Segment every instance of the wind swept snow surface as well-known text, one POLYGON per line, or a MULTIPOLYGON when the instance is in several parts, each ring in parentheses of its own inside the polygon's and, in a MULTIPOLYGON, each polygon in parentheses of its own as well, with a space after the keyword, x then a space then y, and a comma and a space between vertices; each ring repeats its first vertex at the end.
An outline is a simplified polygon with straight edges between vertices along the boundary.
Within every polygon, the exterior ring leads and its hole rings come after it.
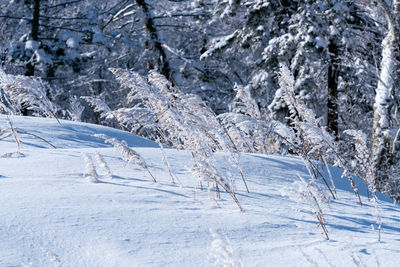
MULTIPOLYGON (((340 170, 331 168, 339 199, 333 200, 323 209, 330 240, 326 240, 311 211, 307 204, 296 200, 296 192, 301 193, 295 183, 301 178, 308 180, 307 170, 300 159, 291 157, 242 154, 240 163, 250 190, 247 194, 239 174, 235 174, 238 199, 245 210, 241 213, 228 194, 222 193, 217 205, 206 191, 201 191, 190 171, 190 152, 164 149, 172 170, 182 183, 173 184, 164 162, 158 144, 115 129, 88 124, 62 121, 60 126, 55 120, 23 117, 11 117, 14 127, 21 131, 37 135, 54 144, 56 150, 42 140, 32 135, 20 134, 23 145, 19 152, 12 136, 0 141, 0 266, 211 266, 215 263, 224 263, 217 255, 232 257, 229 262, 245 266, 397 266, 400 255, 400 210, 383 196, 379 195, 383 225, 382 241, 378 243, 378 237, 374 205, 368 201, 364 183, 358 182, 363 204, 361 208, 347 180, 340 178, 340 170), (93 134, 104 134, 112 138, 123 140, 143 157, 158 183, 154 183, 146 170, 133 166, 125 166, 117 151, 93 134), (87 164, 84 159, 85 154, 90 157, 98 176, 98 182, 89 182, 87 164), (111 176, 96 156, 96 151, 102 157, 111 171, 111 176)), ((220 152, 217 156, 219 169, 228 169, 228 156, 220 152)), ((0 127, 8 128, 7 118, 0 115, 0 127)))

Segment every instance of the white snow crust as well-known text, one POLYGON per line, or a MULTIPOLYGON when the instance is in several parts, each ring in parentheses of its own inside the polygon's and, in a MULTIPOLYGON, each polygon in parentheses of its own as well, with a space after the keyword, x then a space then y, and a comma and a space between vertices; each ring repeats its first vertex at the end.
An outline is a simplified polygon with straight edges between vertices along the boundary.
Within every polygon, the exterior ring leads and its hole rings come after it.
MULTIPOLYGON (((251 193, 247 193, 236 173, 237 196, 244 209, 241 213, 227 194, 222 193, 219 208, 206 191, 201 191, 187 167, 190 163, 190 152, 164 149, 173 171, 182 183, 173 184, 163 161, 158 144, 115 129, 90 124, 62 121, 60 126, 56 120, 11 116, 15 128, 40 136, 55 145, 55 149, 36 137, 28 135, 20 135, 23 145, 20 154, 16 153, 17 147, 12 137, 0 140, 0 266, 211 266, 215 259, 215 246, 224 248, 224 240, 229 240, 226 246, 236 261, 244 266, 398 266, 400 235, 400 210, 388 199, 379 194, 382 211, 383 226, 382 241, 378 242, 373 203, 368 202, 364 183, 357 180, 363 203, 361 208, 347 180, 340 178, 341 170, 332 167, 331 172, 338 192, 339 200, 332 200, 324 212, 330 240, 325 240, 314 216, 304 203, 298 202, 285 195, 296 190, 294 183, 299 181, 298 175, 307 180, 307 170, 300 159, 293 157, 242 154, 240 162, 251 193), (144 169, 127 167, 114 149, 93 134, 103 134, 119 140, 124 140, 144 158, 159 183, 154 183, 144 169), (92 157, 99 181, 95 183, 88 182, 83 152, 92 157), (96 151, 102 156, 112 173, 112 178, 96 159, 96 151)), ((228 168, 227 154, 219 153, 217 157, 219 168, 228 168)), ((7 117, 0 115, 0 127, 7 127, 7 117)))

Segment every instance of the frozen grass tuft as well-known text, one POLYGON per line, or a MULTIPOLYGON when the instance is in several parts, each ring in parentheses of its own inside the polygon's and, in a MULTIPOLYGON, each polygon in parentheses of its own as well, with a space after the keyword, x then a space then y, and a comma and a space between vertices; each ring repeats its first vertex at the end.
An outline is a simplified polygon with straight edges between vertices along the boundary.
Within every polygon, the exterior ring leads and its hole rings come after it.
POLYGON ((309 210, 313 213, 319 225, 322 229, 324 235, 327 240, 329 240, 328 230, 327 230, 323 213, 323 207, 329 204, 329 198, 325 195, 323 190, 320 188, 311 174, 308 166, 306 165, 310 173, 310 180, 306 181, 302 176, 298 175, 299 180, 294 183, 292 189, 282 189, 282 195, 287 196, 292 200, 301 205, 306 205, 309 210))
POLYGON ((43 252, 47 255, 50 260, 54 265, 54 267, 63 267, 63 263, 58 255, 51 251, 44 248, 42 248, 43 252))
POLYGON ((123 88, 129 88, 130 91, 127 97, 129 103, 134 106, 129 111, 143 109, 155 119, 152 125, 154 133, 161 141, 171 147, 178 149, 184 149, 191 152, 192 160, 192 175, 197 178, 201 187, 207 186, 210 193, 213 186, 217 191, 223 190, 229 194, 242 211, 242 208, 238 200, 234 191, 230 186, 230 182, 226 177, 225 173, 221 173, 215 164, 215 152, 219 151, 223 151, 228 153, 230 157, 230 163, 234 165, 243 182, 247 192, 249 192, 247 185, 242 172, 239 166, 239 157, 236 147, 229 134, 219 122, 216 115, 198 96, 183 94, 180 89, 174 86, 162 75, 154 71, 150 71, 148 77, 143 77, 137 73, 120 69, 110 69, 123 88))
POLYGON ((85 153, 82 154, 82 155, 86 164, 86 170, 85 172, 87 177, 87 181, 95 183, 99 181, 98 179, 99 177, 92 160, 91 156, 85 153))
POLYGON ((93 136, 95 136, 99 138, 105 139, 105 143, 109 143, 113 145, 114 149, 118 151, 120 154, 125 163, 125 166, 130 163, 134 165, 137 165, 143 168, 151 177, 153 181, 153 182, 157 182, 155 178, 151 172, 150 171, 148 166, 143 158, 134 150, 128 147, 128 146, 125 141, 121 142, 114 138, 110 138, 107 136, 103 134, 97 134, 93 136))
POLYGON ((242 267, 243 265, 241 261, 236 257, 235 252, 232 247, 229 240, 228 239, 224 240, 216 233, 212 230, 210 230, 213 240, 211 244, 210 253, 210 260, 213 265, 217 267, 242 267))
POLYGON ((47 96, 49 92, 53 92, 49 84, 43 81, 38 77, 31 77, 19 75, 14 75, 6 74, 0 67, 0 110, 8 114, 14 114, 18 115, 21 114, 23 109, 25 108, 32 111, 34 116, 42 116, 55 118, 59 122, 56 115, 58 108, 55 104, 51 102, 47 96))
POLYGON ((95 157, 97 162, 106 174, 109 179, 112 179, 112 173, 108 165, 104 159, 99 152, 96 151, 95 153, 95 157))

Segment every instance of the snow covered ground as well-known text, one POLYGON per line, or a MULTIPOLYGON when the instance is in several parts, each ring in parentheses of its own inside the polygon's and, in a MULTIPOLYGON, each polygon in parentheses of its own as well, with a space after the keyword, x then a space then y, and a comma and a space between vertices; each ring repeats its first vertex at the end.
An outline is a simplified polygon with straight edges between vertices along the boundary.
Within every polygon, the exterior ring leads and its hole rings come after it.
MULTIPOLYGON (((10 137, 0 141, 0 266, 213 266, 213 261, 211 245, 214 239, 210 230, 218 234, 224 242, 232 247, 234 257, 246 266, 399 266, 400 248, 400 213, 393 203, 381 196, 383 226, 382 241, 378 242, 374 205, 367 200, 366 192, 362 192, 363 207, 360 206, 347 180, 340 178, 340 170, 331 168, 340 199, 330 201, 329 207, 325 207, 324 212, 330 240, 326 241, 312 213, 305 203, 299 203, 287 195, 297 191, 294 182, 299 180, 298 175, 307 178, 307 172, 302 161, 296 157, 269 156, 246 154, 241 156, 241 165, 251 192, 247 192, 237 176, 238 198, 245 210, 241 213, 228 194, 223 194, 218 207, 207 192, 196 188, 196 181, 189 172, 190 158, 188 152, 165 149, 173 170, 183 185, 173 184, 165 167, 157 144, 121 131, 95 125, 62 121, 60 126, 54 119, 12 117, 14 127, 46 139, 58 148, 52 148, 43 141, 31 135, 20 134, 23 145, 20 155, 11 153, 18 151, 14 139, 10 137), (126 166, 112 147, 93 135, 101 133, 125 141, 144 157, 158 183, 153 182, 146 171, 126 166), (87 182, 82 152, 92 156, 102 181, 95 183, 87 182), (95 160, 94 152, 100 153, 112 170, 113 178, 109 180, 95 160)), ((227 168, 226 155, 220 153, 218 157, 219 168, 227 168)), ((0 115, 0 127, 7 127, 7 118, 0 115)), ((366 187, 359 181, 361 192, 366 187)))

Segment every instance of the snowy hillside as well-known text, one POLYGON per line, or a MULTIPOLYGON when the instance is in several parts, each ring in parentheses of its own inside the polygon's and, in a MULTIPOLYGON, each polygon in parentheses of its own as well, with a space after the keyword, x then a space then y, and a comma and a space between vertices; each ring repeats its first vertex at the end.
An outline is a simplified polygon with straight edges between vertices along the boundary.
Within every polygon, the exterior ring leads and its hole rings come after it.
MULTIPOLYGON (((0 140, 0 266, 213 266, 224 244, 233 248, 233 259, 247 266, 398 266, 400 235, 400 213, 390 200, 379 195, 383 225, 382 241, 378 243, 378 235, 374 205, 367 200, 364 184, 358 182, 364 206, 360 206, 347 180, 340 178, 340 170, 331 168, 339 198, 323 208, 330 239, 326 240, 311 211, 305 202, 297 201, 299 175, 307 180, 307 171, 302 161, 296 157, 268 156, 247 154, 241 156, 241 164, 251 193, 247 193, 240 179, 236 176, 237 196, 245 211, 241 213, 229 195, 222 193, 219 208, 206 191, 202 191, 188 169, 191 160, 188 152, 164 149, 173 170, 181 182, 173 184, 165 166, 158 144, 114 129, 88 124, 62 121, 60 126, 55 120, 21 117, 12 117, 13 126, 21 132, 19 136, 23 143, 20 153, 16 155, 17 147, 13 136, 0 140), (146 170, 125 166, 117 151, 93 134, 105 134, 120 140, 124 140, 144 158, 158 183, 154 183, 146 170), (100 181, 96 183, 88 182, 83 152, 93 159, 100 181), (112 173, 112 179, 108 176, 95 157, 96 151, 104 158, 112 173), (50 142, 56 149, 37 137, 23 132, 36 135, 50 142), (222 240, 216 240, 210 232, 216 232, 222 240)), ((220 153, 218 157, 219 168, 228 168, 226 155, 220 153)), ((7 118, 0 115, 0 127, 8 127, 7 118)))

